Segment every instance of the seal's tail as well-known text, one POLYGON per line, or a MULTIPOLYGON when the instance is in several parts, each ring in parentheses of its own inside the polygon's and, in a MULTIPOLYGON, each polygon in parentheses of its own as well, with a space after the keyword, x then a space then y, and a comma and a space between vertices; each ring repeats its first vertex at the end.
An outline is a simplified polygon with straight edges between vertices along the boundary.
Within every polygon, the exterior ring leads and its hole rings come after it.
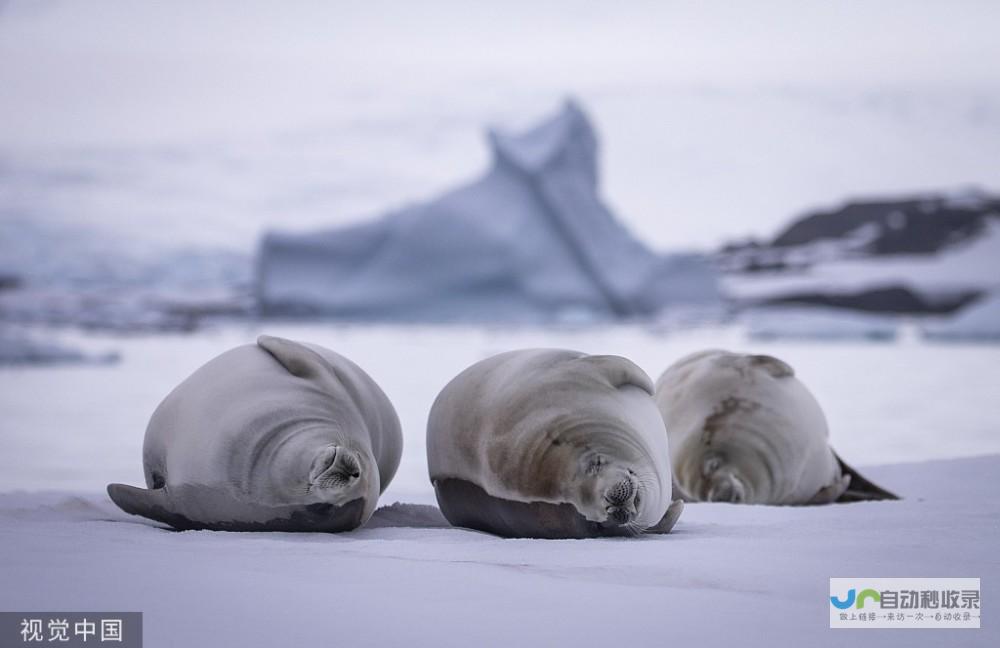
POLYGON ((835 457, 843 474, 850 475, 850 481, 846 490, 836 501, 841 503, 848 502, 884 500, 900 500, 899 496, 875 484, 863 476, 855 469, 846 463, 834 452, 835 457))

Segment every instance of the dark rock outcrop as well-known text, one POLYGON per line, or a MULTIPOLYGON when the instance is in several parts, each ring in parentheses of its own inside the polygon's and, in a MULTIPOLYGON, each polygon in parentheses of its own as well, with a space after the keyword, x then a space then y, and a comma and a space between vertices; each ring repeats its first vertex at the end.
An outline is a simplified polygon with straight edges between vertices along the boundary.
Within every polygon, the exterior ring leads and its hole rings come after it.
POLYGON ((840 209, 813 213, 795 221, 776 236, 770 245, 776 248, 798 246, 825 239, 840 239, 862 228, 869 228, 873 231, 863 247, 864 252, 877 255, 934 253, 948 246, 971 238, 982 232, 990 219, 1000 219, 1000 198, 975 193, 964 196, 936 196, 923 198, 849 203, 840 209))

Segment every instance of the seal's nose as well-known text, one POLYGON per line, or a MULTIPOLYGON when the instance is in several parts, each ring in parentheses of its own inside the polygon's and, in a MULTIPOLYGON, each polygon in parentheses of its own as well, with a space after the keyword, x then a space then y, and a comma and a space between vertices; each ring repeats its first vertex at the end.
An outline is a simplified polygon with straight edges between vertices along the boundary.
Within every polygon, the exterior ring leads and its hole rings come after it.
POLYGON ((331 467, 332 471, 341 478, 346 481, 360 477, 360 462, 355 452, 341 449, 331 467))
POLYGON ((736 477, 730 473, 724 473, 713 477, 707 495, 706 499, 711 502, 722 502, 739 503, 744 501, 745 497, 745 490, 741 481, 736 477))
POLYGON ((628 476, 606 490, 604 497, 607 504, 606 509, 608 521, 622 526, 632 521, 637 515, 636 508, 638 491, 632 476, 628 476))
POLYGON ((630 477, 626 477, 611 487, 606 490, 605 497, 608 503, 614 506, 620 506, 631 502, 635 495, 636 488, 634 482, 630 477))
POLYGON ((310 477, 310 483, 321 488, 340 487, 346 486, 361 477, 361 464, 356 452, 337 446, 329 446, 323 450, 314 462, 310 477))

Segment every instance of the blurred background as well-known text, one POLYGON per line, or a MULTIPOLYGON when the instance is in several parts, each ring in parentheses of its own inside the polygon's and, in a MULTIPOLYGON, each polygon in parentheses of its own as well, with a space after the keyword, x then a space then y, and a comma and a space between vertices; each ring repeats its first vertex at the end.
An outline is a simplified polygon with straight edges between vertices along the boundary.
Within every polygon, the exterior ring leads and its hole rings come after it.
POLYGON ((145 421, 168 390, 211 357, 264 331, 327 345, 357 361, 381 383, 401 413, 408 446, 395 488, 399 497, 427 498, 422 432, 430 402, 449 378, 485 355, 520 346, 560 346, 629 356, 655 377, 684 353, 708 346, 763 350, 790 361, 826 408, 836 447, 850 464, 883 463, 999 452, 1000 299, 1000 7, 990 2, 593 3, 187 2, 155 3, 5 0, 0 12, 0 489, 98 489, 109 481, 141 482, 140 448, 145 421))

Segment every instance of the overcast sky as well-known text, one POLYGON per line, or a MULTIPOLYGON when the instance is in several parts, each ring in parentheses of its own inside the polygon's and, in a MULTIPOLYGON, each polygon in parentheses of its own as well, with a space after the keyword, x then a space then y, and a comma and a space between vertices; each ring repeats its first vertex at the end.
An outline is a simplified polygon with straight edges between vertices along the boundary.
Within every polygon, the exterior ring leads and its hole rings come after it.
MULTIPOLYGON (((398 184, 408 195, 384 191, 385 204, 422 198, 475 172, 486 158, 477 130, 486 120, 523 125, 570 94, 580 97, 595 119, 605 145, 605 194, 631 226, 660 247, 705 245, 746 233, 766 234, 810 202, 829 203, 851 193, 949 187, 959 183, 989 184, 999 165, 988 168, 996 144, 1000 77, 1000 2, 780 2, 716 3, 470 2, 62 2, 54 0, 15 0, 0 4, 0 150, 10 167, 34 152, 88 147, 231 146, 289 132, 363 124, 408 125, 399 130, 400 160, 409 152, 429 169, 398 184), (839 96, 871 102, 871 89, 900 93, 892 115, 870 118, 830 110, 829 102, 839 96), (438 133, 451 122, 454 131, 436 146, 406 139, 432 121, 438 133), (819 94, 795 95, 779 106, 771 93, 812 87, 819 94), (758 153, 751 160, 738 151, 769 149, 770 135, 794 141, 776 144, 771 157, 758 153), (849 156, 873 138, 879 150, 854 160, 849 156), (907 143, 931 129, 926 152, 907 143), (912 165, 913 156, 937 156, 941 165, 912 165), (837 146, 850 133, 860 134, 856 146, 837 146)), ((285 215, 291 223, 312 226, 321 214, 285 215)), ((375 212, 381 204, 374 197, 358 205, 375 212)), ((330 223, 350 217, 334 209, 330 223)), ((365 149, 363 132, 350 145, 365 149)), ((376 173, 377 159, 364 163, 376 173)))

